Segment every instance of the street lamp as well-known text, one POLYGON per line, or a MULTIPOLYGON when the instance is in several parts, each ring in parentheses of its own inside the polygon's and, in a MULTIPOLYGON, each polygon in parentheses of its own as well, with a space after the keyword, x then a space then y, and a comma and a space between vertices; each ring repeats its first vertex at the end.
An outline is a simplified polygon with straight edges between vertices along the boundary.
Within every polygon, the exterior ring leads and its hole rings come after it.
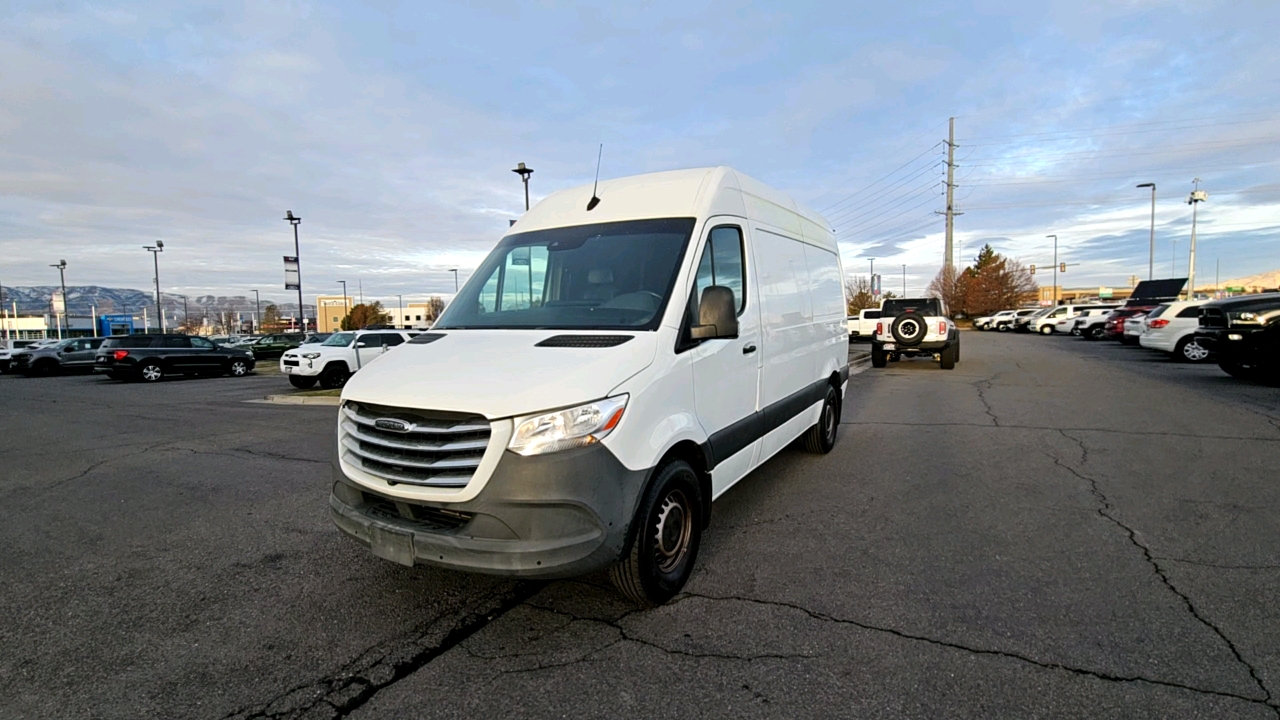
POLYGON ((902 278, 903 282, 902 289, 904 299, 907 295, 906 288, 906 266, 904 263, 902 266, 902 278))
POLYGON ((511 171, 520 175, 524 186, 525 204, 526 212, 530 208, 528 184, 530 175, 535 171, 531 168, 526 167, 525 163, 521 162, 511 171))
POLYGON ((160 287, 158 277, 158 254, 163 252, 164 245, 162 240, 158 240, 155 246, 144 246, 144 249, 152 253, 154 262, 155 272, 154 278, 155 282, 155 297, 157 309, 157 313, 160 319, 160 329, 162 333, 166 332, 165 320, 161 302, 161 298, 160 287))
POLYGON ((454 274, 455 284, 455 296, 458 292, 458 269, 449 269, 454 274))
POLYGON ((1154 266, 1154 233, 1155 215, 1156 183, 1144 183, 1136 186, 1138 189, 1149 187, 1151 190, 1151 212, 1150 235, 1149 258, 1149 280, 1153 280, 1154 266))
POLYGON ((1053 297, 1053 305, 1056 307, 1058 303, 1058 287, 1056 277, 1059 269, 1057 255, 1057 251, 1058 239, 1057 235, 1047 235, 1046 238, 1053 237, 1054 246, 1053 297))
POLYGON ((1207 192, 1199 190, 1200 177, 1193 180, 1194 188, 1187 201, 1193 208, 1193 219, 1190 246, 1188 289, 1187 300, 1194 299, 1195 266, 1196 254, 1196 224, 1198 203, 1207 200, 1207 192))
POLYGON ((403 309, 403 305, 402 294, 397 294, 399 311, 399 317, 402 318, 401 325, 402 328, 405 327, 404 320, 403 309))
POLYGON ((303 308, 303 297, 300 264, 300 256, 298 236, 298 226, 303 219, 299 216, 295 216, 290 209, 284 219, 292 225, 295 242, 295 258, 297 265, 298 314, 301 326, 299 331, 306 332, 305 319, 305 314, 303 308))
POLYGON ((63 326, 66 325, 67 334, 69 334, 69 327, 68 306, 65 282, 65 269, 67 265, 65 259, 61 259, 58 264, 53 264, 49 266, 59 269, 63 307, 62 320, 58 327, 59 339, 63 338, 63 326))
MULTIPOLYGON (((255 289, 253 291, 255 295, 255 312, 254 333, 261 333, 260 324, 260 299, 259 290, 255 289)), ((184 322, 185 320, 185 308, 184 310, 184 322)))

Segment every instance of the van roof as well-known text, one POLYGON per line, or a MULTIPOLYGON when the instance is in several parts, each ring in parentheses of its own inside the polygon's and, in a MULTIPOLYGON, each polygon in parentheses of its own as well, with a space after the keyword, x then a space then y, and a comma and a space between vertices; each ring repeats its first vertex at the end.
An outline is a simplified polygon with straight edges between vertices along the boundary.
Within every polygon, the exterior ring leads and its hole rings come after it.
POLYGON ((597 194, 601 202, 589 212, 585 207, 592 196, 592 185, 588 184, 556 192, 545 198, 527 212, 509 229, 508 234, 560 227, 643 219, 721 215, 745 217, 797 236, 810 243, 838 253, 834 235, 828 222, 819 214, 797 203, 789 196, 729 167, 721 166, 650 173, 600 181, 597 194))

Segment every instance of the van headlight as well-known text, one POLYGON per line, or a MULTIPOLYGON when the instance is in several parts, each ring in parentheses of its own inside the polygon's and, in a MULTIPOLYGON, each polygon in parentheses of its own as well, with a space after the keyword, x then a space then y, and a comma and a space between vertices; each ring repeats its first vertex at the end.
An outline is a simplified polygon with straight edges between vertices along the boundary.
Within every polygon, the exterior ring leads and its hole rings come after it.
POLYGON ((508 449, 525 456, 545 454, 594 444, 608 435, 620 422, 628 400, 628 394, 618 396, 559 411, 514 418, 515 429, 508 449))

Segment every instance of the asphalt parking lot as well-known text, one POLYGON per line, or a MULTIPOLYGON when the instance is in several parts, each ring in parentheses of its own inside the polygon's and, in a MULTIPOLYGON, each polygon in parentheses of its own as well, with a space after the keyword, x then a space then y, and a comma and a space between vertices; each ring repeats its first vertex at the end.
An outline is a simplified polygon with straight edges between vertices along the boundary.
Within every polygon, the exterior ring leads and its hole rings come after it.
POLYGON ((1280 718, 1280 390, 1233 380, 1213 366, 1185 366, 1118 344, 967 331, 961 363, 951 373, 920 359, 852 376, 837 448, 825 457, 787 449, 717 502, 694 577, 682 595, 664 607, 638 613, 612 592, 604 577, 536 584, 390 564, 340 536, 327 518, 335 408, 248 402, 288 387, 279 376, 162 381, 159 385, 121 384, 90 376, 33 379, 0 376, 0 494, 5 520, 0 526, 0 718, 488 717, 903 717, 1280 718))

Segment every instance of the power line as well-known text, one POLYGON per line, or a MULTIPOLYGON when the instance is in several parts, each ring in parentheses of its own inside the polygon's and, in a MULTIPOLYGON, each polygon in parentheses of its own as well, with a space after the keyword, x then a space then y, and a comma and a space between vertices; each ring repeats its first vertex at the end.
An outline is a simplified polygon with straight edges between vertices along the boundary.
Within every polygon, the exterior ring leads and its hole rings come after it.
MULTIPOLYGON (((903 211, 900 215, 904 215, 925 205, 936 202, 936 198, 932 197, 927 197, 921 202, 903 211)), ((865 232, 892 220, 897 216, 893 216, 884 219, 869 226, 861 228, 859 232, 865 232)), ((842 233, 850 234, 853 230, 846 230, 842 233)))
POLYGON ((938 147, 942 143, 935 143, 934 145, 889 173, 870 184, 851 194, 824 209, 820 210, 818 214, 824 214, 838 206, 844 204, 858 195, 894 175, 901 170, 911 165, 938 147))
POLYGON ((937 182, 931 182, 917 192, 903 196, 894 204, 880 206, 875 212, 865 215, 849 218, 842 229, 838 224, 832 227, 838 232, 849 232, 881 216, 885 213, 895 209, 912 200, 919 197, 924 193, 933 193, 937 182))
MULTIPOLYGON (((895 154, 931 136, 943 122, 939 122, 920 134, 916 135, 897 146, 888 154, 892 155, 895 154)), ((839 192, 841 192, 835 189, 826 191, 809 202, 810 205, 816 205, 821 199, 839 192)), ((846 182, 856 176, 850 175, 843 179, 841 183, 846 182)))

